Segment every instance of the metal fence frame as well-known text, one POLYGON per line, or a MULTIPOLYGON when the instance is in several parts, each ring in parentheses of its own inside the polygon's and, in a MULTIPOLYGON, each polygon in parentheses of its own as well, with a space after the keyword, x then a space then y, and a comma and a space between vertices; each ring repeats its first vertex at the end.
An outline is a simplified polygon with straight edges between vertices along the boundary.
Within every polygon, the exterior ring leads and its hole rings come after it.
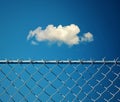
POLYGON ((112 60, 108 60, 102 59, 104 60, 0 60, 0 64, 104 64, 102 63, 107 64, 120 64, 120 61, 117 59, 112 60))

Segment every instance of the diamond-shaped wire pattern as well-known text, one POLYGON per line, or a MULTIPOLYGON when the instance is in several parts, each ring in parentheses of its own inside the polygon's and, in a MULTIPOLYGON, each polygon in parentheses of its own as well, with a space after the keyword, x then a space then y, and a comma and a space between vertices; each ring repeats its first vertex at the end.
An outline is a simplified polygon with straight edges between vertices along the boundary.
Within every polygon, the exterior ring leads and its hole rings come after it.
POLYGON ((105 60, 97 61, 90 61, 92 60, 86 61, 55 61, 31 61, 27 60, 29 61, 0 61, 0 102, 60 102, 102 102, 120 102, 120 61, 103 61, 105 60))

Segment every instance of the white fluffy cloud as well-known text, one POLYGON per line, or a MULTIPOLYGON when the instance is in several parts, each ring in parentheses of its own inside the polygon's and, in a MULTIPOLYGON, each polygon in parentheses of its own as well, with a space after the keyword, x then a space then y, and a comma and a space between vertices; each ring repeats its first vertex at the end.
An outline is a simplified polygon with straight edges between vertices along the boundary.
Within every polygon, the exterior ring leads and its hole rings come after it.
POLYGON ((66 44, 70 46, 78 44, 81 42, 88 42, 93 41, 93 35, 90 33, 89 32, 83 35, 83 37, 79 38, 78 33, 80 32, 80 28, 76 25, 74 24, 70 24, 72 25, 64 26, 60 25, 57 27, 56 27, 53 25, 48 25, 44 30, 40 27, 39 27, 32 31, 32 29, 29 33, 27 37, 27 40, 30 40, 31 38, 35 38, 35 39, 37 42, 33 41, 32 42, 33 45, 36 45, 37 43, 38 42, 47 41, 50 43, 56 42, 59 45, 63 44, 62 43, 66 44))
POLYGON ((93 41, 93 35, 89 32, 87 33, 85 33, 81 38, 81 42, 89 42, 93 41))

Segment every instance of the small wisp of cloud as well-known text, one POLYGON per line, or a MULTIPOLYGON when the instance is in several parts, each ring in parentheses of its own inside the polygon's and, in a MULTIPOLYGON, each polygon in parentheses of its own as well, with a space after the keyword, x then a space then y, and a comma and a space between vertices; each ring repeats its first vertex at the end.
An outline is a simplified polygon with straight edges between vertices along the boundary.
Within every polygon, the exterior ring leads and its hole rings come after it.
POLYGON ((31 30, 28 35, 27 38, 27 40, 29 40, 34 38, 34 42, 33 40, 30 42, 34 45, 37 45, 38 43, 39 42, 46 41, 50 44, 51 43, 57 43, 58 47, 59 46, 63 44, 67 44, 65 45, 71 46, 79 44, 81 42, 89 42, 93 41, 93 36, 90 32, 86 33, 80 38, 78 35, 80 33, 80 29, 77 25, 73 24, 66 26, 58 25, 60 26, 56 27, 53 25, 49 25, 45 28, 47 29, 42 29, 42 27, 39 27, 34 30, 31 30))
POLYGON ((89 42, 93 41, 93 35, 89 32, 87 33, 85 33, 81 38, 81 42, 89 42))
POLYGON ((37 42, 32 40, 31 43, 33 45, 38 45, 38 43, 37 42))

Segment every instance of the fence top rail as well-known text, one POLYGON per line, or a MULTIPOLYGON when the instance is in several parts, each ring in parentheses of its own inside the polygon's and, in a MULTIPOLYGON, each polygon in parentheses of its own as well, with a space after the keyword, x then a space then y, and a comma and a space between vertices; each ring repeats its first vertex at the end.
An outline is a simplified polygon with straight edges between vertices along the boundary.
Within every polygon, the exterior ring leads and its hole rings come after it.
POLYGON ((0 64, 120 64, 120 60, 0 60, 0 64))

